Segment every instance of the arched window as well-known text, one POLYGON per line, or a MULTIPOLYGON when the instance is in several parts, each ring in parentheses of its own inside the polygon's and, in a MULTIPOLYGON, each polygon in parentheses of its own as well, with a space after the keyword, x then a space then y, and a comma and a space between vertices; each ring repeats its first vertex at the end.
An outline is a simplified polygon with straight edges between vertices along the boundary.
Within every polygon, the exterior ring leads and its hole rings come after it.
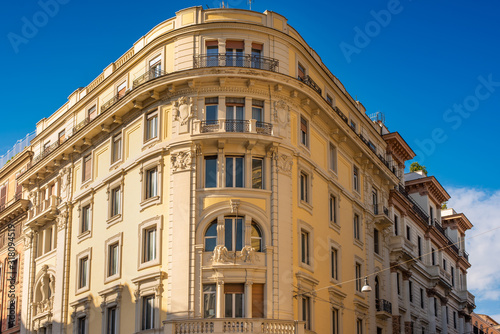
POLYGON ((380 288, 379 279, 377 275, 375 278, 375 299, 378 300, 380 299, 380 288))
POLYGON ((205 251, 212 251, 214 250, 217 243, 217 223, 218 222, 214 221, 209 226, 206 231, 204 238, 205 246, 205 251))
POLYGON ((262 250, 262 234, 259 227, 256 223, 252 222, 251 237, 251 247, 257 252, 261 252, 262 250))

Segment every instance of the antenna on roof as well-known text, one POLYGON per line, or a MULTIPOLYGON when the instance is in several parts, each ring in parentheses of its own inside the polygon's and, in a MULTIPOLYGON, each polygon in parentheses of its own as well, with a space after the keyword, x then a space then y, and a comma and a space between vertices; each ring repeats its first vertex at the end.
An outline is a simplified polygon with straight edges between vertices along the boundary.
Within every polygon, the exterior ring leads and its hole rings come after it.
POLYGON ((248 0, 249 10, 252 10, 251 6, 252 8, 252 1, 254 0, 248 0))

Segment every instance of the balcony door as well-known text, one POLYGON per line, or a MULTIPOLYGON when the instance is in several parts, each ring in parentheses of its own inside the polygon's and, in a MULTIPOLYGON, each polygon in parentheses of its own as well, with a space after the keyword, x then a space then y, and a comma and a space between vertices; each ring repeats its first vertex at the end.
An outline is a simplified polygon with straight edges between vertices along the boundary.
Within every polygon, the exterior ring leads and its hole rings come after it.
POLYGON ((244 284, 224 284, 225 304, 225 318, 242 318, 244 315, 244 284))
POLYGON ((226 66, 232 66, 243 67, 244 63, 244 42, 242 41, 226 41, 226 66))
POLYGON ((206 66, 209 67, 215 66, 219 66, 218 55, 218 41, 207 41, 206 44, 206 51, 207 49, 206 56, 206 66))
POLYGON ((244 132, 245 123, 244 121, 245 107, 244 109, 245 102, 245 98, 226 98, 226 132, 244 132))
MULTIPOLYGON (((252 48, 251 53, 252 57, 251 62, 252 60, 251 66, 252 68, 256 68, 261 69, 262 67, 262 61, 261 56, 262 58, 262 52, 263 46, 262 44, 252 43, 252 48)), ((269 68, 264 68, 267 69, 269 68)))

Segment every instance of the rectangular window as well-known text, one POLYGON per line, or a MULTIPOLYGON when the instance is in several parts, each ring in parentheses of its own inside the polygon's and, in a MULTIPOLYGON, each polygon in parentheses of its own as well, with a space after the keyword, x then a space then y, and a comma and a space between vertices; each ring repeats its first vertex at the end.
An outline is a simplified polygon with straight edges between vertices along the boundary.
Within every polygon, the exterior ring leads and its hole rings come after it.
POLYGON ((117 307, 115 306, 116 307, 111 307, 107 309, 107 334, 117 334, 117 323, 116 325, 117 319, 117 307))
POLYGON ((113 217, 121 213, 121 186, 120 186, 111 190, 111 217, 113 217))
POLYGON ((339 313, 338 309, 334 308, 332 308, 332 334, 339 334, 339 313))
MULTIPOLYGON (((252 119, 254 119, 258 122, 256 123, 262 122, 264 121, 263 112, 264 101, 260 100, 257 100, 253 99, 252 102, 252 119)), ((257 124, 257 127, 259 127, 259 124, 257 124)))
POLYGON ((81 233, 83 233, 90 230, 90 229, 91 209, 90 204, 83 207, 82 208, 81 228, 81 233))
POLYGON ((452 265, 451 268, 451 284, 453 288, 455 285, 455 269, 452 265))
POLYGON ((113 163, 119 160, 121 160, 122 154, 122 137, 121 133, 113 137, 112 148, 112 161, 113 163))
POLYGON ((354 214, 353 222, 354 238, 358 240, 361 240, 361 234, 360 219, 358 214, 354 214))
POLYGON ((337 201, 335 196, 331 195, 330 194, 329 201, 329 221, 336 224, 337 222, 336 211, 337 201))
POLYGON ((297 75, 299 80, 303 81, 305 80, 306 72, 306 71, 303 65, 299 63, 297 68, 298 72, 297 75))
POLYGON ((338 280, 338 253, 337 249, 333 248, 331 248, 331 278, 338 280))
POLYGON ((117 87, 117 98, 120 99, 124 96, 125 96, 127 84, 126 81, 122 83, 117 87))
POLYGON ((91 176, 92 158, 91 160, 92 155, 90 154, 89 154, 83 158, 83 182, 90 180, 91 176))
POLYGON ((356 133, 357 127, 356 123, 352 120, 350 122, 350 126, 356 133))
POLYGON ((150 113, 146 116, 146 141, 148 141, 152 139, 157 138, 158 134, 158 113, 159 112, 155 111, 150 113))
POLYGON ((332 106, 333 106, 333 99, 328 93, 326 96, 326 100, 329 105, 332 106))
POLYGON ((453 312, 453 325, 456 330, 457 327, 457 314, 454 310, 453 312))
POLYGON ((246 132, 245 129, 246 124, 247 123, 243 122, 245 113, 245 98, 232 98, 226 97, 226 119, 225 130, 228 132, 246 132))
POLYGON ((378 229, 375 228, 374 231, 374 251, 376 254, 380 254, 379 237, 379 233, 378 229))
POLYGON ((206 41, 206 49, 207 53, 206 66, 209 67, 213 66, 217 66, 219 65, 218 58, 218 41, 206 41))
POLYGON ((306 202, 310 201, 309 200, 308 188, 309 186, 309 179, 307 174, 303 172, 301 172, 300 175, 300 200, 306 202))
POLYGON ((77 333, 80 334, 87 334, 86 329, 86 318, 84 315, 83 317, 79 317, 77 320, 77 333))
POLYGON ((88 109, 87 112, 87 117, 89 121, 92 121, 97 115, 97 110, 96 105, 94 105, 88 109))
POLYGON ((224 284, 225 304, 225 317, 230 318, 241 318, 245 315, 243 314, 244 306, 244 284, 224 284))
POLYGON ((357 166, 353 166, 353 189, 358 192, 359 192, 360 188, 359 187, 359 171, 357 166))
POLYGON ((142 299, 142 330, 146 330, 155 328, 154 327, 154 307, 155 297, 154 295, 150 295, 148 296, 144 296, 142 299))
POLYGON ((244 228, 243 230, 244 224, 242 218, 231 218, 227 217, 229 218, 225 218, 225 230, 224 228, 225 236, 225 246, 228 251, 238 251, 243 248, 244 240, 244 228))
POLYGON ((394 235, 399 235, 399 217, 395 215, 394 216, 394 235))
POLYGON ((301 262, 309 265, 310 264, 309 251, 310 251, 309 246, 309 234, 307 231, 303 230, 301 232, 301 262))
POLYGON ((438 315, 437 300, 435 296, 433 299, 434 304, 433 302, 434 312, 434 316, 437 317, 438 315))
POLYGON ((236 41, 226 40, 226 66, 234 66, 241 67, 243 66, 244 58, 243 59, 244 51, 244 42, 242 41, 236 41))
POLYGON ((78 288, 80 289, 88 286, 88 265, 89 259, 88 257, 84 257, 79 260, 79 273, 78 288))
POLYGON ((217 124, 218 120, 218 99, 217 97, 213 97, 211 98, 207 98, 206 97, 205 102, 206 124, 209 125, 217 124))
POLYGON ((357 263, 355 265, 355 269, 356 287, 356 291, 357 291, 361 292, 362 286, 361 269, 361 264, 357 263))
POLYGON ((9 266, 8 271, 10 271, 10 275, 13 281, 17 282, 18 280, 18 258, 11 260, 9 266))
POLYGON ((433 222, 434 218, 434 212, 433 207, 429 207, 430 215, 431 222, 433 222))
POLYGON ((158 187, 157 189, 158 181, 158 171, 157 167, 156 167, 146 171, 146 199, 154 197, 158 195, 158 187))
POLYGON ((216 288, 215 284, 207 284, 203 285, 203 306, 204 318, 215 318, 216 314, 216 288))
POLYGON ((372 199, 373 211, 375 215, 377 215, 379 214, 378 201, 378 193, 377 189, 373 188, 372 189, 372 199))
POLYGON ((449 311, 448 306, 445 307, 446 315, 446 322, 448 325, 449 321, 449 311))
POLYGON ((417 239, 418 256, 418 259, 421 260, 422 254, 422 241, 421 236, 418 236, 417 239))
POLYGON ((309 142, 308 127, 308 122, 305 118, 301 117, 300 120, 300 140, 301 144, 307 147, 309 142))
POLYGON ((263 48, 263 44, 253 43, 252 44, 251 54, 252 58, 252 68, 270 69, 264 65, 266 63, 262 63, 261 56, 263 48))
POLYGON ((59 145, 63 143, 64 142, 66 138, 65 134, 65 130, 63 128, 63 130, 59 132, 58 137, 58 141, 59 145))
POLYGON ((263 159, 257 158, 253 158, 252 161, 252 188, 255 189, 264 189, 263 176, 263 159))
POLYGON ((420 289, 420 306, 423 310, 424 308, 424 291, 421 287, 420 289))
POLYGON ((400 273, 398 272, 396 273, 397 283, 397 291, 398 295, 401 295, 400 280, 400 273))
POLYGON ((7 197, 7 186, 5 185, 1 187, 0 188, 0 206, 1 206, 5 205, 7 197))
POLYGON ((119 243, 115 243, 111 245, 110 244, 108 251, 108 277, 114 276, 114 275, 118 274, 118 270, 119 250, 119 243))
POLYGON ((144 231, 143 247, 144 247, 143 252, 143 262, 147 262, 152 261, 156 259, 156 243, 157 239, 156 238, 156 227, 152 227, 144 231))
POLYGON ((408 282, 409 292, 408 291, 409 295, 409 301, 412 302, 413 302, 413 286, 412 281, 409 280, 408 282))
POLYGON ((443 258, 443 268, 446 272, 447 268, 447 264, 446 259, 443 258))
POLYGON ((217 156, 205 156, 204 161, 205 159, 205 188, 212 188, 217 187, 217 156))
POLYGON ((244 157, 226 157, 226 164, 225 168, 226 174, 226 187, 244 187, 244 157))
POLYGON ((411 229, 409 225, 407 225, 406 228, 406 236, 407 240, 411 241, 411 229))
POLYGON ((161 55, 159 55, 153 59, 149 61, 149 68, 150 78, 155 78, 161 76, 161 55))
POLYGON ((329 167, 331 171, 337 172, 337 148, 331 143, 330 142, 329 149, 329 167))
POLYGON ((431 263, 432 265, 436 265, 435 250, 434 248, 431 248, 431 263))
POLYGON ((359 319, 359 317, 356 321, 356 332, 357 330, 356 334, 363 334, 363 326, 362 319, 359 319))
POLYGON ((311 300, 309 296, 302 296, 301 299, 302 309, 301 320, 305 322, 305 329, 307 330, 311 330, 311 300))

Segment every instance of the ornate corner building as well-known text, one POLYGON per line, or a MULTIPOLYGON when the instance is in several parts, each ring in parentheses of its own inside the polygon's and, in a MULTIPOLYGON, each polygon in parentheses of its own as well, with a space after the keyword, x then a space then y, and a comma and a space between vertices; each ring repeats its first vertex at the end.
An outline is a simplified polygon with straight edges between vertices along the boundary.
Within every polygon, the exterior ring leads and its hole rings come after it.
POLYGON ((282 15, 270 12, 192 7, 177 12, 175 17, 156 26, 85 88, 78 88, 58 111, 37 123, 36 137, 31 141, 29 163, 16 179, 24 199, 16 205, 14 214, 0 212, 0 224, 12 218, 22 221, 24 241, 18 248, 22 260, 22 296, 17 323, 23 333, 338 333, 468 333, 474 298, 466 289, 466 274, 470 265, 464 247, 465 231, 472 226, 464 215, 440 209, 449 196, 435 178, 413 173, 404 175, 404 164, 415 155, 397 132, 389 132, 379 117, 368 117, 362 104, 351 97, 340 82, 282 15), (363 292, 364 278, 374 291, 363 292))

